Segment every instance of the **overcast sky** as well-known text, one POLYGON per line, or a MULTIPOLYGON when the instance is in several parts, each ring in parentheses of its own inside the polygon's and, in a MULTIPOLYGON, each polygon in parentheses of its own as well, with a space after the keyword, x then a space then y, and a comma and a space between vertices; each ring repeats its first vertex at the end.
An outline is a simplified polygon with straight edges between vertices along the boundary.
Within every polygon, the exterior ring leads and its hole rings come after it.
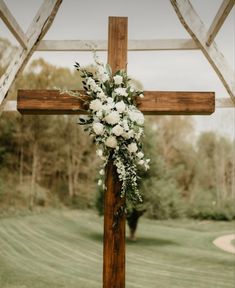
MULTIPOLYGON (((58 39, 82 40, 107 39, 108 23, 108 16, 128 16, 128 33, 129 39, 145 39, 190 38, 178 19, 171 5, 169 0, 98 0, 81 1, 77 0, 64 0, 51 28, 44 39, 58 39)), ((227 92, 203 55, 200 51, 156 51, 152 52, 128 52, 128 71, 130 76, 142 82, 145 90, 167 90, 216 91, 216 97, 229 97, 227 92)), ((197 130, 211 129, 218 130, 222 133, 235 137, 234 127, 235 117, 234 109, 218 109, 213 116, 196 116, 197 130)), ((234 7, 216 38, 216 42, 232 68, 235 68, 235 9, 234 7)), ((36 52, 32 58, 44 57, 48 61, 59 66, 66 66, 72 69, 75 61, 85 65, 92 64, 92 53, 84 52, 36 52)), ((4 0, 22 27, 26 32, 33 16, 43 1, 39 0, 4 0)), ((220 5, 223 0, 191 0, 193 5, 208 29, 220 5)), ((0 37, 8 38, 14 44, 18 44, 2 22, 0 22, 0 37)), ((106 62, 106 53, 99 53, 101 59, 106 62)))

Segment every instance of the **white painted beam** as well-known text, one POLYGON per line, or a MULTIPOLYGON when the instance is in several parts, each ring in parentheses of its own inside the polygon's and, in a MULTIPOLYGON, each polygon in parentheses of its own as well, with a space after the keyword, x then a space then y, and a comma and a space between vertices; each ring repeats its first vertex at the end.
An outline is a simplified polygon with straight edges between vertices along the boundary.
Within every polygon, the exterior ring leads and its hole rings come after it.
POLYGON ((218 98, 217 100, 216 98, 215 105, 216 103, 216 108, 235 108, 235 105, 233 101, 229 98, 218 98))
POLYGON ((15 37, 22 47, 26 49, 27 47, 27 38, 25 34, 16 20, 6 5, 3 0, 0 0, 0 17, 15 37))
POLYGON ((207 37, 207 41, 206 43, 209 47, 214 40, 217 34, 222 26, 228 15, 232 9, 235 3, 235 0, 224 0, 221 5, 210 27, 208 31, 207 37))
POLYGON ((38 12, 32 22, 26 34, 28 39, 28 43, 27 50, 21 47, 17 50, 14 57, 8 67, 6 71, 0 79, 0 108, 11 86, 21 70, 22 70, 27 63, 38 44, 45 34, 51 25, 56 14, 61 4, 62 0, 44 0, 44 1, 38 12))
POLYGON ((13 100, 6 101, 6 104, 4 106, 3 111, 6 112, 16 112, 17 110, 17 101, 13 100))
MULTIPOLYGON (((128 40, 128 51, 146 51, 153 50, 151 51, 164 50, 192 50, 199 49, 195 43, 192 39, 149 39, 145 40, 128 40)), ((90 51, 94 49, 97 51, 107 51, 107 47, 108 45, 106 40, 42 40, 37 47, 37 51, 90 51)))
POLYGON ((182 24, 191 36, 203 53, 217 74, 230 96, 234 104, 235 102, 235 77, 234 73, 232 69, 227 62, 223 55, 219 50, 215 42, 213 41, 209 48, 206 44, 207 38, 207 33, 206 28, 194 9, 189 0, 170 0, 175 10, 178 17, 182 24))

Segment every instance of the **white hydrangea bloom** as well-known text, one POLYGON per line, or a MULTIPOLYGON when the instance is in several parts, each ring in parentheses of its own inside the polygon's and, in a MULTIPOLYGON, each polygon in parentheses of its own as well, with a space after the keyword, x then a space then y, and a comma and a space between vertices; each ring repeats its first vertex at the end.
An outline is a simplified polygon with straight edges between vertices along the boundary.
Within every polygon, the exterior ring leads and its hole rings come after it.
POLYGON ((127 91, 126 93, 126 88, 122 88, 120 87, 118 88, 117 88, 114 90, 116 94, 122 96, 127 97, 128 95, 127 91))
POLYGON ((131 153, 135 153, 138 149, 137 144, 133 142, 134 143, 129 144, 127 147, 128 151, 131 153))
POLYGON ((128 139, 132 138, 133 136, 134 138, 134 131, 133 130, 129 130, 128 133, 128 139))
POLYGON ((101 99, 102 101, 106 100, 107 97, 103 91, 102 89, 101 92, 100 90, 97 94, 97 97, 101 99))
POLYGON ((137 153, 137 157, 140 159, 144 157, 143 151, 142 153, 141 151, 137 153))
POLYGON ((123 113, 124 112, 126 108, 126 104, 122 101, 120 101, 116 103, 115 106, 115 107, 119 113, 123 113))
POLYGON ((117 124, 120 120, 120 116, 118 112, 114 111, 110 112, 105 118, 105 121, 109 124, 113 125, 117 124))
POLYGON ((116 135, 117 136, 119 136, 123 134, 124 130, 122 126, 118 125, 114 126, 112 129, 112 133, 116 135))
POLYGON ((96 115, 100 120, 103 116, 103 114, 101 110, 100 110, 96 112, 96 115))
POLYGON ((96 100, 92 100, 89 105, 89 108, 94 111, 98 111, 102 109, 102 102, 98 99, 94 99, 96 100))
POLYGON ((131 121, 135 122, 139 125, 143 125, 144 123, 144 117, 143 113, 135 109, 135 110, 128 111, 130 112, 128 113, 131 120, 131 121))
POLYGON ((93 125, 93 129, 96 135, 103 135, 104 131, 104 125, 103 124, 98 122, 99 123, 94 123, 93 125))
POLYGON ((106 146, 112 148, 116 148, 117 144, 117 142, 116 137, 112 136, 110 136, 106 139, 105 144, 106 146))
POLYGON ((129 128, 128 122, 125 118, 122 123, 123 127, 126 132, 127 130, 128 132, 129 128))
POLYGON ((107 99, 107 103, 109 103, 109 104, 114 102, 113 98, 112 97, 108 97, 107 99))
POLYGON ((119 75, 117 75, 113 77, 114 81, 115 84, 118 85, 122 84, 123 80, 123 77, 119 75))
POLYGON ((107 104, 106 105, 109 110, 113 109, 115 106, 115 104, 112 97, 108 97, 106 101, 107 101, 107 104))

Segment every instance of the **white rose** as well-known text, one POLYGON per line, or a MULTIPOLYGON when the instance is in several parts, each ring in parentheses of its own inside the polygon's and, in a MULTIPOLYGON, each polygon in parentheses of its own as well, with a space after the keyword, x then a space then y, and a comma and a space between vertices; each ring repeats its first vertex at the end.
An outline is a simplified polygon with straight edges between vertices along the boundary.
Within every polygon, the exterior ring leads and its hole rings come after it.
POLYGON ((105 100, 107 97, 103 91, 101 90, 102 91, 98 92, 97 97, 101 99, 101 100, 105 100))
POLYGON ((145 121, 143 113, 139 112, 136 114, 138 114, 137 121, 138 126, 139 125, 143 125, 144 123, 144 119, 145 121))
POLYGON ((117 142, 116 137, 112 136, 109 136, 106 141, 105 144, 107 147, 114 148, 117 146, 117 142))
POLYGON ((109 124, 113 125, 117 124, 120 120, 120 116, 118 112, 114 111, 112 111, 112 112, 108 114, 105 118, 105 121, 109 124))
POLYGON ((103 116, 103 115, 102 111, 97 111, 96 114, 97 117, 101 119, 103 116))
POLYGON ((109 78, 109 77, 107 73, 104 68, 105 67, 99 66, 98 68, 97 75, 98 79, 102 82, 104 83, 105 82, 110 79, 109 78))
POLYGON ((104 132, 104 125, 101 123, 94 123, 93 125, 93 129, 96 134, 98 135, 102 135, 104 132))
POLYGON ((144 123, 144 116, 140 111, 136 110, 137 111, 131 111, 129 112, 129 116, 131 120, 131 121, 135 122, 139 125, 143 125, 144 123))
POLYGON ((106 105, 109 109, 110 110, 114 108, 115 106, 115 104, 112 97, 108 97, 107 100, 107 104, 106 105))
POLYGON ((127 148, 130 153, 135 153, 138 149, 137 144, 136 143, 132 143, 128 145, 127 148))
POLYGON ((126 108, 126 104, 122 101, 120 101, 116 103, 115 106, 115 107, 119 113, 120 113, 124 112, 126 108))
POLYGON ((107 103, 109 103, 109 104, 114 102, 113 98, 112 97, 108 97, 107 99, 107 103))
POLYGON ((92 100, 90 103, 89 108, 94 111, 98 111, 102 109, 102 102, 98 99, 94 99, 96 100, 92 100))
POLYGON ((135 131, 132 130, 128 131, 127 135, 128 133, 128 138, 132 138, 134 136, 134 132, 135 131))
POLYGON ((144 154, 142 152, 138 152, 137 155, 138 158, 140 159, 144 157, 144 154))
POLYGON ((115 84, 118 85, 122 84, 123 80, 123 77, 119 75, 117 75, 113 77, 114 81, 115 84))
POLYGON ((126 132, 125 131, 122 135, 123 138, 128 139, 129 139, 128 133, 126 132))
POLYGON ((116 135, 117 136, 119 136, 123 134, 124 130, 122 126, 118 125, 114 126, 112 129, 112 133, 116 135))
POLYGON ((93 79, 90 77, 89 77, 86 83, 88 85, 89 85, 91 90, 95 92, 96 92, 100 91, 100 87, 98 86, 94 80, 95 79, 93 79))
POLYGON ((96 153, 99 157, 102 157, 103 155, 103 150, 102 149, 98 149, 97 148, 96 153))
POLYGON ((122 124, 124 128, 124 130, 128 131, 129 129, 128 121, 126 119, 122 121, 124 122, 122 124))
POLYGON ((122 96, 127 97, 128 95, 126 91, 126 88, 120 88, 122 87, 118 88, 117 88, 114 90, 116 94, 122 96))
POLYGON ((99 174, 103 176, 104 174, 105 176, 105 170, 103 169, 102 168, 99 172, 99 174))

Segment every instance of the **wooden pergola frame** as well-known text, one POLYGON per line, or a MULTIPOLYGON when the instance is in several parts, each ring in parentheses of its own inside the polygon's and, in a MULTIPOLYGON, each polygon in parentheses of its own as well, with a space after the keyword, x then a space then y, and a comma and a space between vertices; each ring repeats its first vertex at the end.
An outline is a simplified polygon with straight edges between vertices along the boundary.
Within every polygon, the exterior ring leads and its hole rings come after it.
MULTIPOLYGON (((171 3, 180 21, 191 37, 191 39, 165 39, 143 40, 128 40, 128 51, 148 51, 171 50, 201 50, 216 73, 229 94, 230 98, 216 98, 216 107, 220 107, 224 108, 235 107, 235 74, 218 48, 214 40, 235 3, 235 0, 223 0, 223 1, 208 31, 207 30, 189 0, 170 0, 171 3)), ((63 0, 45 0, 33 20, 27 32, 25 34, 3 0, 0 0, 0 17, 18 41, 20 46, 16 51, 6 71, 0 79, 0 113, 3 111, 17 111, 16 101, 7 101, 8 91, 29 60, 34 51, 90 51, 94 48, 98 51, 107 51, 107 41, 99 40, 94 41, 72 40, 63 40, 59 41, 53 40, 43 40, 44 36, 50 27, 58 11, 63 0)))

